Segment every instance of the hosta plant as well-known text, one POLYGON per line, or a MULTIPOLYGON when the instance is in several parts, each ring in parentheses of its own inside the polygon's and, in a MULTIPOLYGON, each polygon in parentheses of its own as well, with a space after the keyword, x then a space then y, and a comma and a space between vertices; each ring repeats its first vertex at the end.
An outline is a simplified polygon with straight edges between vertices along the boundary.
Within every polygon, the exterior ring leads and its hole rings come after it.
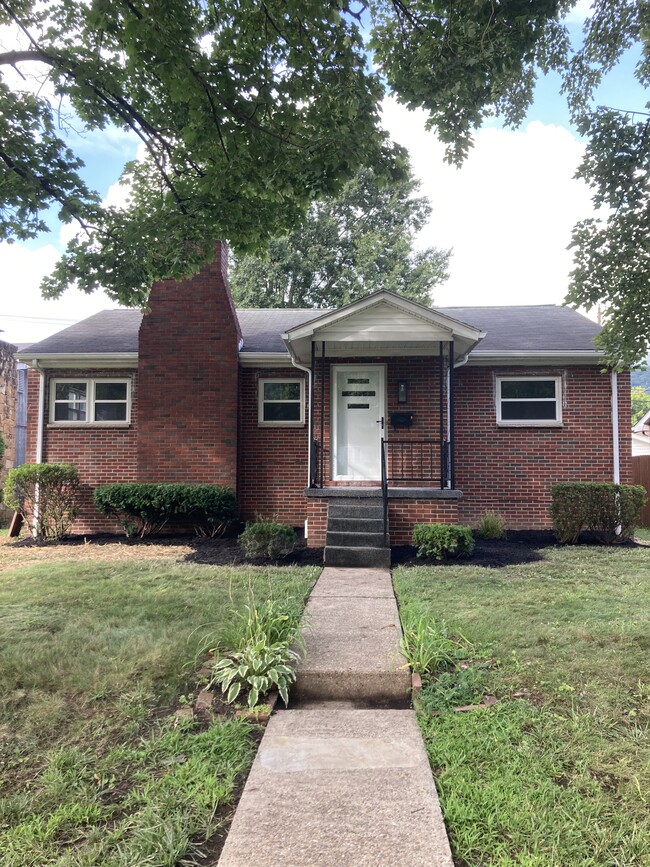
POLYGON ((252 709, 258 702, 259 698, 275 687, 285 704, 288 705, 288 691, 296 676, 295 670, 300 658, 288 643, 271 644, 263 637, 257 641, 247 644, 243 649, 233 652, 219 660, 213 668, 213 675, 210 685, 219 686, 225 696, 228 703, 235 701, 243 688, 248 688, 248 706, 252 709))

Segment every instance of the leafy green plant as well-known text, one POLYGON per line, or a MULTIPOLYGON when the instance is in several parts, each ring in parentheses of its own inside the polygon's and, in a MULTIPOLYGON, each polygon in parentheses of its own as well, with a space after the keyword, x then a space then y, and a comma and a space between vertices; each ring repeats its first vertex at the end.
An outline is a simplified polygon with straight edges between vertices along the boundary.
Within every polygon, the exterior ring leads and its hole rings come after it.
POLYGON ((429 523, 425 524, 415 524, 412 533, 413 544, 417 549, 417 557, 433 557, 437 559, 443 559, 448 556, 470 556, 474 549, 474 542, 471 531, 468 527, 441 523, 429 523))
POLYGON ((266 599, 260 602, 255 599, 253 591, 249 586, 247 603, 241 608, 233 608, 229 619, 229 624, 223 634, 223 640, 230 649, 239 650, 252 643, 256 643, 262 638, 272 645, 284 643, 292 644, 297 640, 302 612, 302 605, 296 600, 290 597, 285 599, 266 599))
POLYGON ((414 672, 424 676, 431 675, 448 666, 455 665, 458 660, 465 658, 472 649, 472 645, 463 638, 450 635, 445 621, 436 622, 431 616, 426 605, 415 603, 404 606, 400 611, 403 635, 401 642, 401 651, 414 672))
POLYGON ((597 534, 598 538, 607 545, 625 541, 633 536, 635 526, 639 520, 641 510, 646 502, 647 496, 645 489, 638 485, 617 485, 610 483, 574 482, 556 484, 551 488, 552 499, 551 514, 555 531, 559 541, 563 543, 575 543, 583 530, 589 530, 597 534))
POLYGON ((117 519, 123 527, 127 536, 138 535, 142 537, 159 531, 172 519, 192 526, 197 534, 214 536, 223 532, 236 516, 236 500, 233 491, 225 486, 204 484, 178 483, 120 483, 98 486, 93 493, 93 503, 100 513, 117 519))
POLYGON ((296 674, 295 670, 300 658, 287 642, 272 645, 262 636, 257 642, 247 644, 242 650, 236 651, 221 659, 215 664, 210 686, 219 686, 224 694, 228 703, 235 701, 243 688, 248 688, 248 706, 252 708, 257 704, 260 696, 264 696, 271 688, 275 687, 285 704, 288 705, 288 688, 295 680, 296 674))
POLYGON ((497 540, 505 538, 506 532, 506 524, 505 520, 498 512, 492 511, 485 511, 480 518, 476 530, 476 534, 479 538, 489 540, 497 540))
POLYGON ((26 464, 10 470, 4 486, 3 497, 5 504, 21 514, 26 524, 30 526, 36 539, 55 540, 63 538, 67 533, 77 514, 77 503, 79 487, 79 476, 75 467, 67 463, 55 464, 40 463, 42 464, 26 464))
POLYGON ((286 556, 292 552, 297 540, 295 530, 288 525, 272 521, 258 520, 253 523, 249 523, 237 540, 248 558, 263 558, 273 560, 286 556))
POLYGON ((484 697, 486 688, 486 669, 478 665, 469 664, 464 667, 455 667, 450 670, 440 672, 424 686, 418 697, 418 710, 427 712, 450 709, 459 706, 475 704, 479 703, 484 697))

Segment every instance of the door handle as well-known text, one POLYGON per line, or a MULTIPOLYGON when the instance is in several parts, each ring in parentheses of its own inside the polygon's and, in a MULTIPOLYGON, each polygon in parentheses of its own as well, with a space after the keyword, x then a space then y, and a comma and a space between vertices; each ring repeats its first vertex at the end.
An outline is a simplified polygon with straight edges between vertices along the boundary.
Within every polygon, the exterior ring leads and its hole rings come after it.
POLYGON ((384 417, 383 417, 375 422, 378 424, 380 424, 381 428, 381 430, 384 430, 385 425, 385 421, 384 417))

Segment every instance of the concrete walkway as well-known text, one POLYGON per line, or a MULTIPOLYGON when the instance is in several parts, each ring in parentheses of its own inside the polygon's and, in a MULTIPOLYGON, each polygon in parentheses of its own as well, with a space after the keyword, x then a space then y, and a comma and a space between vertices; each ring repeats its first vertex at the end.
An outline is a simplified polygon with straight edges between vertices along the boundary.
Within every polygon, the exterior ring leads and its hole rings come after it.
POLYGON ((407 705, 410 675, 399 649, 401 630, 389 572, 385 570, 325 568, 310 597, 304 620, 307 657, 299 669, 295 693, 299 701, 288 710, 279 710, 270 720, 238 806, 218 867, 248 867, 261 862, 270 867, 389 867, 449 867, 453 864, 432 775, 413 710, 397 708, 407 705))

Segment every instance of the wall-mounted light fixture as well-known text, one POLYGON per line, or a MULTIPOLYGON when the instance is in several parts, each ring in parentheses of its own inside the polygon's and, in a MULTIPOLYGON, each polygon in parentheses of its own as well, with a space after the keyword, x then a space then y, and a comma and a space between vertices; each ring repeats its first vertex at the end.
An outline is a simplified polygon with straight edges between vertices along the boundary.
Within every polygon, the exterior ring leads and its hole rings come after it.
POLYGON ((398 403, 403 404, 407 403, 408 397, 408 392, 407 381, 403 380, 398 380, 398 403))

